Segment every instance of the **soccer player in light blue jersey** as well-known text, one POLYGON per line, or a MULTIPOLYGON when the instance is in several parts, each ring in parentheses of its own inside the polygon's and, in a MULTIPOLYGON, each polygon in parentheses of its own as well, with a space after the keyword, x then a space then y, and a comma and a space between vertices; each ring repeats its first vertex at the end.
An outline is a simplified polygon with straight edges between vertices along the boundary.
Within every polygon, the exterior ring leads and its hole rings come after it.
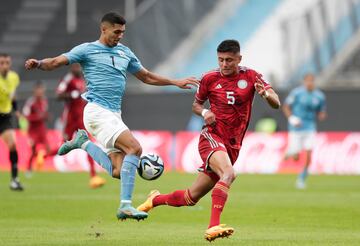
POLYGON ((323 121, 326 117, 326 113, 325 96, 323 92, 315 88, 314 75, 309 73, 304 76, 303 85, 292 90, 286 99, 283 107, 283 111, 288 120, 288 146, 285 158, 293 157, 296 160, 298 160, 300 150, 306 150, 306 157, 304 169, 299 175, 296 182, 296 187, 299 189, 303 189, 307 187, 305 182, 308 175, 308 168, 311 162, 311 156, 317 129, 317 120, 323 121))
POLYGON ((89 140, 86 131, 79 130, 73 140, 67 142, 62 145, 58 152, 61 156, 78 147, 84 150, 111 175, 115 178, 120 178, 121 189, 120 196, 120 206, 117 212, 117 218, 122 220, 128 218, 140 220, 147 218, 147 213, 135 209, 132 205, 132 196, 136 171, 142 151, 141 146, 121 119, 121 108, 122 100, 125 90, 127 72, 131 73, 144 83, 158 86, 173 85, 183 89, 190 89, 192 85, 196 86, 198 82, 194 77, 177 80, 166 78, 149 71, 141 65, 140 61, 130 49, 119 42, 124 35, 126 22, 123 17, 115 13, 108 13, 103 16, 100 26, 101 34, 99 40, 79 45, 68 52, 53 58, 48 58, 40 60, 34 59, 29 59, 24 63, 27 70, 38 69, 49 71, 69 64, 80 63, 87 83, 87 91, 83 96, 87 101, 83 119, 86 130, 93 135, 103 148, 100 148, 89 140))

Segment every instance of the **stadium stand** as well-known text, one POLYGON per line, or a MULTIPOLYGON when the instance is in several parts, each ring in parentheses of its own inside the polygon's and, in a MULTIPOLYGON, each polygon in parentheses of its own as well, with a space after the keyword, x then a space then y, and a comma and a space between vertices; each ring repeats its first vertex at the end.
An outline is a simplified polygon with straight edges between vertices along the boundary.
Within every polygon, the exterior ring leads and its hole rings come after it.
MULTIPOLYGON (((356 0, 354 1, 350 0, 342 1, 337 0, 333 1, 326 1, 322 0, 315 3, 308 9, 296 20, 288 20, 284 22, 284 29, 286 33, 286 38, 288 58, 288 74, 286 83, 290 86, 297 82, 304 73, 308 71, 312 71, 322 75, 320 79, 322 87, 334 85, 335 75, 340 73, 338 64, 338 56, 343 57, 344 51, 348 49, 352 53, 359 48, 359 43, 354 45, 351 41, 358 33, 360 21, 360 1, 356 0), (308 38, 300 40, 299 33, 296 32, 296 26, 303 31, 300 36, 308 38)), ((341 84, 342 88, 347 85, 341 84)))
MULTIPOLYGON (((81 43, 98 39, 99 34, 98 21, 105 12, 115 11, 125 16, 128 20, 127 31, 123 42, 134 50, 146 67, 151 69, 167 57, 184 38, 189 35, 193 27, 216 5, 216 1, 200 0, 181 1, 171 0, 167 1, 151 0, 122 1, 114 0, 107 0, 100 3, 97 1, 75 0, 77 12, 77 31, 68 33, 67 26, 67 1, 57 0, 53 1, 39 0, 17 0, 13 1, 6 1, 5 8, 0 18, 3 27, 0 32, 0 51, 9 53, 13 58, 13 69, 19 73, 23 82, 18 91, 21 97, 25 98, 30 95, 33 83, 37 80, 47 80, 48 96, 52 96, 58 80, 66 73, 66 67, 49 73, 45 73, 40 71, 26 72, 23 67, 24 60, 29 57, 49 57, 60 54, 81 43), (130 9, 134 8, 130 14, 125 12, 130 10, 126 3, 131 3, 130 9), (161 39, 153 37, 162 37, 161 39)), ((140 83, 130 77, 129 90, 137 91, 142 90, 140 83)))
MULTIPOLYGON (((137 17, 128 22, 124 43, 131 47, 137 54, 141 54, 141 60, 147 68, 152 68, 160 61, 185 37, 190 33, 191 28, 196 22, 200 20, 205 13, 215 5, 210 1, 189 1, 193 4, 187 7, 184 2, 171 0, 164 2, 149 0, 143 0, 141 1, 136 1, 137 17), (154 35, 164 37, 160 40, 154 39, 154 35), (182 23, 185 25, 174 25, 177 23, 182 23), (148 23, 155 23, 149 26, 148 23), (190 17, 185 19, 184 16, 190 17)), ((78 44, 88 41, 97 40, 99 33, 98 24, 101 17, 105 12, 114 11, 126 16, 124 1, 110 0, 101 2, 93 1, 77 0, 78 15, 77 20, 77 30, 73 33, 68 33, 66 29, 66 2, 62 1, 51 21, 48 28, 43 33, 40 41, 32 51, 29 56, 42 57, 47 57, 59 54, 69 49, 78 44)), ((65 70, 60 70, 45 74, 40 72, 26 73, 22 70, 19 70, 20 74, 24 80, 45 79, 57 79, 63 75, 65 70)), ((29 15, 32 14, 33 9, 28 9, 29 15)))
POLYGON ((6 4, 6 8, 14 10, 7 13, 7 21, 4 26, 0 44, 0 50, 7 52, 13 57, 13 69, 21 72, 25 58, 32 54, 33 49, 40 43, 43 34, 49 26, 50 22, 53 18, 58 8, 60 7, 61 1, 57 0, 53 1, 39 0, 25 0, 21 1, 15 1, 14 5, 10 5, 6 4))
MULTIPOLYGON (((158 67, 159 71, 165 71, 169 74, 179 77, 190 75, 199 75, 203 72, 216 66, 216 60, 212 59, 213 53, 209 52, 216 49, 216 45, 224 38, 235 38, 241 41, 242 47, 243 60, 242 64, 256 69, 264 74, 265 78, 278 88, 284 89, 295 86, 305 72, 310 71, 320 74, 327 70, 334 71, 334 61, 337 55, 343 56, 344 50, 348 49, 351 54, 358 49, 359 45, 348 45, 358 31, 360 18, 360 0, 338 0, 330 1, 320 0, 316 1, 310 0, 299 1, 291 0, 279 1, 273 0, 259 3, 255 1, 237 1, 238 5, 233 8, 232 12, 228 12, 227 19, 218 26, 215 32, 209 34, 201 39, 194 40, 195 33, 182 43, 193 43, 196 48, 187 46, 188 50, 184 49, 177 53, 176 59, 171 57, 158 67), (181 54, 188 54, 184 59, 181 54)), ((334 79, 334 72, 320 83, 322 87, 333 84, 329 80, 334 79)), ((235 2, 228 1, 227 9, 235 2)), ((346 72, 345 78, 350 77, 350 72, 346 72)), ((195 27, 193 32, 199 32, 195 27)), ((349 65, 355 62, 348 61, 349 65)), ((356 80, 351 83, 356 84, 356 80)), ((355 61, 356 57, 351 59, 355 61)))
POLYGON ((193 54, 189 57, 187 65, 182 69, 176 73, 178 77, 185 76, 190 74, 199 76, 204 72, 216 66, 216 61, 214 58, 214 53, 208 51, 215 51, 218 44, 224 39, 232 38, 237 39, 243 44, 250 38, 268 16, 278 5, 282 1, 276 0, 263 1, 259 0, 255 0, 253 1, 243 1, 235 10, 234 15, 228 15, 226 20, 221 27, 220 26, 213 35, 202 40, 201 47, 193 54))

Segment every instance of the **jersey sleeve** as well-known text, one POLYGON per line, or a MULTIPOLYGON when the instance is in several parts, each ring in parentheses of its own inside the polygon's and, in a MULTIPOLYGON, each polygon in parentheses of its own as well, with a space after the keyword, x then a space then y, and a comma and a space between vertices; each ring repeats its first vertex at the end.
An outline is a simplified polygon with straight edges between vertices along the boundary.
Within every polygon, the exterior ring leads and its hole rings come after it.
POLYGON ((200 81, 199 85, 197 89, 197 91, 195 95, 195 99, 198 103, 203 104, 208 98, 208 92, 206 80, 206 77, 203 77, 200 81))
POLYGON ((78 63, 82 63, 80 62, 84 61, 87 51, 87 47, 88 43, 83 43, 83 44, 76 46, 68 52, 63 54, 68 60, 69 62, 69 64, 78 63))
POLYGON ((128 63, 127 71, 133 74, 134 74, 141 70, 143 66, 142 66, 140 61, 136 56, 131 50, 129 50, 129 54, 128 54, 130 58, 129 65, 128 63))
POLYGON ((60 81, 56 90, 56 94, 60 94, 66 92, 68 88, 70 82, 72 78, 71 74, 68 74, 64 76, 64 78, 60 81))
POLYGON ((28 121, 31 122, 38 121, 40 119, 39 115, 34 112, 33 109, 34 102, 33 98, 29 98, 26 102, 24 106, 22 111, 24 116, 25 116, 28 121))
POLYGON ((31 100, 29 99, 27 99, 23 107, 22 112, 25 117, 28 117, 30 115, 31 111, 31 100))

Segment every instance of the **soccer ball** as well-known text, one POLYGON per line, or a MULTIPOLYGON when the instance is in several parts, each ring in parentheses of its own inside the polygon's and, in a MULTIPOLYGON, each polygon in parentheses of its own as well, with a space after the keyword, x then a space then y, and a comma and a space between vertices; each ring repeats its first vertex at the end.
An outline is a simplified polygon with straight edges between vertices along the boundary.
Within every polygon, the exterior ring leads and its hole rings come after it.
POLYGON ((145 155, 140 158, 140 164, 138 168, 138 173, 143 179, 148 180, 154 180, 160 177, 162 174, 164 170, 164 165, 163 161, 159 155, 151 153, 145 155))

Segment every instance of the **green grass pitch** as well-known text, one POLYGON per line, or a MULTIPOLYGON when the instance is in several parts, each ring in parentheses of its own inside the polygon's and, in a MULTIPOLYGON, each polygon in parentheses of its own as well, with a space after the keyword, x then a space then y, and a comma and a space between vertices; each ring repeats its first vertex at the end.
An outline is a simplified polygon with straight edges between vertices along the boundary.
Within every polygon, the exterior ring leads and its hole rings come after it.
MULTIPOLYGON (((202 238, 208 223, 210 210, 210 193, 195 206, 177 208, 159 207, 152 211, 146 221, 117 221, 115 214, 119 198, 119 181, 108 177, 106 186, 96 190, 88 189, 88 175, 84 173, 35 173, 31 179, 21 178, 27 190, 21 193, 9 191, 9 173, 0 172, 0 245, 152 245, 210 245, 202 238)), ((235 227, 235 234, 227 239, 219 239, 211 244, 217 245, 360 245, 360 176, 310 176, 307 190, 299 191, 294 188, 295 175, 240 175, 231 188, 229 198, 222 217, 222 222, 235 227)), ((134 195, 134 204, 137 205, 144 200, 151 189, 157 188, 164 193, 179 188, 184 188, 193 182, 195 175, 173 173, 166 173, 157 181, 145 181, 138 178, 134 195)))

